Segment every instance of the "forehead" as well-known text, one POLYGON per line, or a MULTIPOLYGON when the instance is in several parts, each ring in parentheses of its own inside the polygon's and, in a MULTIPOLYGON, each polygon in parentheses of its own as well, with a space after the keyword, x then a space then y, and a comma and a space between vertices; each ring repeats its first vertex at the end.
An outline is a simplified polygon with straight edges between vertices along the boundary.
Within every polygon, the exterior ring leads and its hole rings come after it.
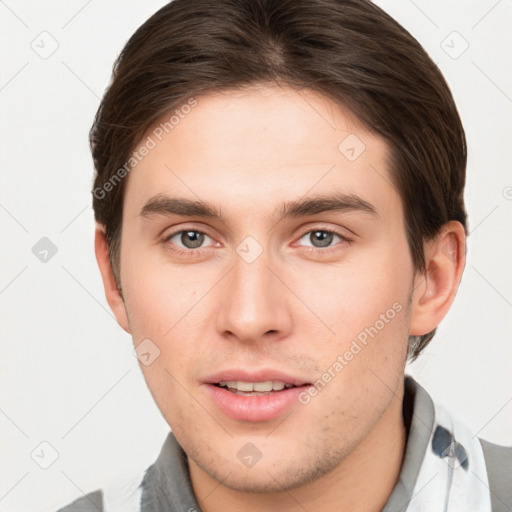
POLYGON ((167 113, 144 136, 135 153, 145 145, 152 147, 130 172, 125 198, 125 210, 135 216, 152 196, 166 194, 204 201, 228 211, 230 204, 239 213, 273 212, 277 204, 309 195, 323 195, 336 191, 347 194, 355 194, 380 208, 396 208, 399 199, 392 186, 388 168, 388 148, 384 140, 364 127, 351 112, 320 94, 310 90, 296 90, 275 86, 213 93, 195 98, 195 106, 167 113))

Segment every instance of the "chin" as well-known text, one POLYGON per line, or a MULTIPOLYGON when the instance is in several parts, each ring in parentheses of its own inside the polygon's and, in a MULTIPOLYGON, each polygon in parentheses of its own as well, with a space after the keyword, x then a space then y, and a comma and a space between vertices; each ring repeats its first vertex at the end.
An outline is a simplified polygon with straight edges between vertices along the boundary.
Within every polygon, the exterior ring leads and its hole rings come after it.
POLYGON ((318 460, 314 465, 309 460, 309 464, 298 461, 287 461, 291 464, 285 468, 281 461, 266 466, 261 460, 255 467, 247 468, 233 467, 229 465, 222 467, 202 467, 202 469, 214 479, 231 489, 239 492, 260 494, 291 491, 316 481, 334 468, 340 462, 334 458, 318 460))
POLYGON ((247 470, 247 474, 243 476, 231 474, 222 482, 225 486, 233 490, 243 493, 253 493, 260 494, 280 492, 286 489, 296 487, 292 485, 290 488, 286 482, 282 482, 279 474, 272 478, 268 473, 260 474, 254 474, 251 470, 247 470))

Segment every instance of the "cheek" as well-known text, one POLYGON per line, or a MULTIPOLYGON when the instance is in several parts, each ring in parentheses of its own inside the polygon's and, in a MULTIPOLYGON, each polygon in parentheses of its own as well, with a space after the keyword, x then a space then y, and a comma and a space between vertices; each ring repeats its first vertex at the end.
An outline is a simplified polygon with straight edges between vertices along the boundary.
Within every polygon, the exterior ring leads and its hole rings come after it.
MULTIPOLYGON (((336 403, 352 418, 365 418, 365 411, 375 411, 378 404, 385 404, 389 399, 389 390, 396 387, 397 377, 404 368, 407 351, 408 321, 408 302, 412 277, 412 268, 406 247, 401 247, 401 240, 394 245, 383 245, 377 252, 374 247, 365 254, 362 250, 357 257, 337 267, 327 267, 313 279, 304 280, 304 295, 312 299, 308 304, 318 315, 324 324, 319 332, 325 341, 314 346, 319 368, 323 371, 319 388, 325 383, 325 392, 321 391, 325 401, 336 403), (333 332, 328 331, 325 326, 329 327, 333 332)), ((323 400, 319 400, 313 407, 318 407, 320 415, 323 400)))
POLYGON ((172 266, 159 256, 151 258, 150 253, 144 255, 134 251, 124 257, 122 271, 123 289, 134 345, 138 346, 143 340, 150 340, 159 355, 150 366, 141 365, 142 371, 154 396, 164 391, 166 395, 179 392, 179 384, 188 386, 189 382, 184 382, 195 360, 201 355, 199 345, 201 340, 205 338, 200 322, 202 318, 206 318, 202 299, 212 286, 204 273, 184 271, 183 267, 172 266))
POLYGON ((148 251, 146 255, 136 251, 131 252, 123 261, 122 272, 123 289, 130 319, 130 323, 135 343, 140 336, 164 340, 171 336, 174 328, 187 314, 193 306, 201 297, 201 288, 194 280, 194 273, 188 272, 177 266, 172 266, 161 257, 160 248, 153 251, 148 251))
MULTIPOLYGON (((321 334, 330 336, 339 340, 339 349, 349 339, 353 338, 361 331, 379 321, 384 314, 384 320, 395 320, 397 310, 405 310, 412 279, 412 270, 407 253, 400 248, 395 249, 391 246, 383 244, 379 247, 373 246, 363 250, 355 251, 338 264, 321 264, 301 263, 292 270, 284 270, 287 281, 307 307, 306 316, 313 318, 313 312, 321 334)), ((386 322, 386 326, 393 324, 396 329, 398 323, 403 330, 403 319, 398 322, 386 322)))

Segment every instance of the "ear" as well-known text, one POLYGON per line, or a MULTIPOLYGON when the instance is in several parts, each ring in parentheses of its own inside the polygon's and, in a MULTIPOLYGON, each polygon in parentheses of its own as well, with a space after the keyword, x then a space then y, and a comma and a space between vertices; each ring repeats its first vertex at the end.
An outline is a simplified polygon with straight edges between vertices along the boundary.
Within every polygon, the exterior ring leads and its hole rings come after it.
POLYGON ((440 234, 433 240, 425 243, 425 254, 426 270, 424 274, 418 274, 414 281, 414 289, 411 307, 410 335, 423 335, 429 333, 438 326, 449 310, 457 292, 466 262, 466 237, 463 225, 457 221, 450 221, 444 225, 440 234))
POLYGON ((95 251, 96 257, 102 278, 104 286, 107 301, 119 324, 126 332, 131 333, 125 306, 123 298, 117 286, 113 271, 109 259, 108 248, 104 225, 97 224, 95 232, 95 251))

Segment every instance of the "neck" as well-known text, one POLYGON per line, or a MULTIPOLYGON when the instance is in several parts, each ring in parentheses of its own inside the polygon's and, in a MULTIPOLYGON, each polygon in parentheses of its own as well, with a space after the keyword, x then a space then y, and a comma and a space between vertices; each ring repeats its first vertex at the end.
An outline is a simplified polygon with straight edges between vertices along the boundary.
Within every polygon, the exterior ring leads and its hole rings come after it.
POLYGON ((189 458, 189 466, 192 485, 199 505, 203 512, 253 512, 265 510, 280 510, 280 512, 303 512, 308 509, 323 512, 343 509, 348 512, 380 512, 385 505, 399 477, 406 444, 407 434, 402 411, 403 385, 398 387, 397 394, 386 411, 367 435, 335 469, 313 482, 291 491, 279 493, 243 493, 226 487, 208 475, 189 458))

